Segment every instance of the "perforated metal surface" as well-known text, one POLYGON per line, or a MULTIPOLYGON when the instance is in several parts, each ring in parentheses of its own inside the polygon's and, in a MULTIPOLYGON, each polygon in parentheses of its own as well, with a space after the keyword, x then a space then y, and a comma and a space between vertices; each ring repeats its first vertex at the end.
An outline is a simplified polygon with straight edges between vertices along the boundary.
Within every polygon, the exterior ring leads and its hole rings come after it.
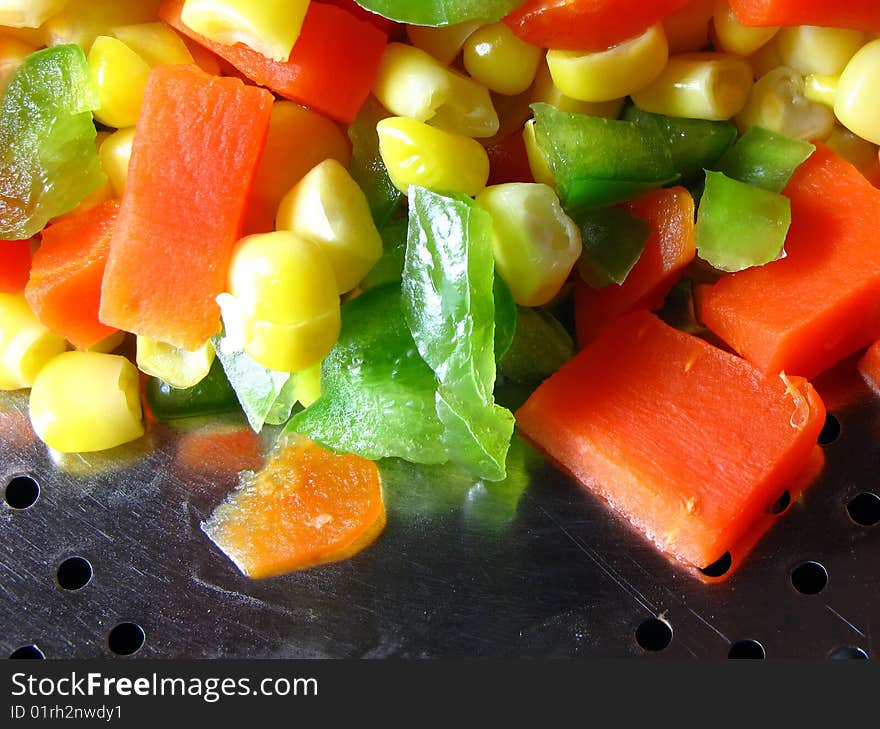
MULTIPOLYGON (((544 464, 536 469, 511 524, 490 526, 471 512, 468 494, 434 494, 430 483, 399 476, 389 503, 388 530, 373 547, 349 561, 261 582, 246 580, 201 532, 199 525, 235 482, 235 458, 229 459, 229 438, 207 436, 193 424, 156 427, 143 442, 108 455, 52 461, 30 431, 22 394, 0 396, 0 478, 3 484, 25 473, 40 483, 39 499, 28 509, 0 505, 0 654, 34 644, 49 658, 108 656, 137 647, 139 635, 132 626, 107 636, 122 622, 141 627, 146 637, 136 657, 268 657, 653 656, 723 658, 732 653, 779 658, 878 655, 880 626, 880 526, 857 525, 846 507, 856 495, 880 491, 880 401, 859 389, 846 395, 854 404, 833 404, 843 431, 826 449, 827 463, 821 478, 788 511, 728 582, 708 586, 672 565, 565 476, 544 464), (811 560, 827 571, 827 583, 816 595, 801 594, 793 583, 793 570, 811 560), (71 557, 82 557, 94 570, 84 587, 69 591, 89 571, 80 564, 57 569, 71 557), (194 432, 202 432, 197 448, 181 447, 194 432)), ((230 422, 214 432, 227 434, 238 426, 230 422)))

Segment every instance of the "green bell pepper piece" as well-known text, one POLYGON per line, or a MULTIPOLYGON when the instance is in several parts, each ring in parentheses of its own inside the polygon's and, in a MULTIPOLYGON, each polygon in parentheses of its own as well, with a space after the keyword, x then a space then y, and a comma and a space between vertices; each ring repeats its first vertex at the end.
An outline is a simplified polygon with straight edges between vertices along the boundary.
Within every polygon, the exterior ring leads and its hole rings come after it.
POLYGON ((732 179, 719 172, 707 172, 705 190, 699 207, 696 229, 696 242, 699 256, 717 269, 728 272, 734 272, 774 261, 784 254, 784 244, 791 221, 791 205, 789 199, 777 193, 732 179))
POLYGON ((358 5, 365 9, 397 22, 436 27, 456 24, 469 21, 480 21, 484 23, 497 22, 521 4, 523 0, 357 0, 358 5))
POLYGON ((674 168, 685 182, 693 181, 701 177, 705 169, 713 169, 723 155, 730 149, 737 137, 737 128, 727 121, 713 121, 673 117, 652 113, 631 105, 622 117, 644 129, 654 129, 662 135, 671 150, 674 168))
POLYGON ((658 129, 641 127, 630 121, 606 119, 562 111, 544 103, 532 104, 535 117, 535 132, 537 144, 554 177, 563 205, 569 214, 585 207, 605 205, 632 199, 650 190, 661 187, 678 179, 669 144, 658 129))
POLYGON ((612 284, 623 284, 643 253, 651 231, 650 225, 624 208, 608 207, 580 211, 572 217, 581 230, 583 253, 578 264, 580 276, 593 288, 599 288, 612 284))
POLYGON ((511 347, 500 361, 498 371, 500 376, 507 380, 529 385, 536 385, 554 373, 574 355, 574 344, 572 338, 558 320, 542 308, 519 307, 514 338, 511 347))
POLYGON ((27 239, 41 231, 52 218, 71 211, 86 197, 101 187, 106 180, 95 146, 96 133, 92 113, 99 105, 98 93, 82 49, 75 45, 62 45, 36 52, 27 57, 10 80, 0 100, 0 239, 27 239))
POLYGON ((749 129, 721 160, 717 169, 729 177, 777 193, 782 192, 797 168, 815 152, 815 146, 807 142, 760 127, 756 126, 749 129))
POLYGON ((371 96, 361 109, 357 119, 348 127, 348 136, 352 145, 352 155, 349 167, 349 172, 365 193, 375 222, 380 227, 387 223, 402 201, 402 194, 392 183, 379 151, 379 139, 376 127, 378 122, 389 115, 371 96))

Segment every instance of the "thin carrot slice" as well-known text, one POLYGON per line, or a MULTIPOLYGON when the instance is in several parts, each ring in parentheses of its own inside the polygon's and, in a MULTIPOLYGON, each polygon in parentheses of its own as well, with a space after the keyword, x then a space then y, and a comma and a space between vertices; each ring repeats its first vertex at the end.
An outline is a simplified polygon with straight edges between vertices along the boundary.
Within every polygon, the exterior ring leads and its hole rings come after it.
POLYGON ((648 312, 635 312, 622 318, 548 380, 532 396, 517 413, 517 424, 529 439, 592 492, 605 499, 663 552, 699 570, 716 562, 748 536, 784 490, 788 489, 808 464, 825 420, 825 407, 809 382, 782 374, 763 376, 744 360, 672 328, 648 312))
POLYGON ((356 455, 335 455, 304 439, 297 439, 282 447, 253 480, 247 481, 219 506, 203 526, 205 532, 245 575, 256 579, 269 577, 351 557, 371 544, 384 529, 386 517, 379 471, 375 463, 356 455))
POLYGON ((116 329, 99 322, 99 310, 102 281, 111 239, 120 209, 118 202, 111 200, 69 217, 43 230, 41 244, 35 254, 25 293, 29 306, 45 326, 65 338, 77 348, 87 349, 115 333, 116 329))
POLYGON ((699 298, 699 319, 730 346, 765 373, 782 371, 811 378, 880 338, 880 253, 874 231, 880 212, 880 191, 869 183, 856 168, 819 143, 816 152, 798 169, 784 192, 792 201, 792 224, 786 243, 786 258, 725 277, 699 298))
POLYGON ((609 324, 625 313, 638 309, 654 310, 661 307, 666 296, 680 278, 696 254, 695 231, 695 206, 691 194, 683 187, 654 191, 626 205, 627 209, 650 224, 652 231, 641 257, 623 284, 594 289, 578 278, 575 290, 575 315, 578 344, 582 347, 587 345, 609 324))
POLYGON ((220 310, 214 299, 225 290, 230 254, 241 233, 244 212, 268 130, 273 98, 270 93, 234 79, 210 76, 195 66, 159 65, 152 71, 135 135, 125 191, 103 281, 100 315, 104 324, 195 351, 220 329, 220 310))

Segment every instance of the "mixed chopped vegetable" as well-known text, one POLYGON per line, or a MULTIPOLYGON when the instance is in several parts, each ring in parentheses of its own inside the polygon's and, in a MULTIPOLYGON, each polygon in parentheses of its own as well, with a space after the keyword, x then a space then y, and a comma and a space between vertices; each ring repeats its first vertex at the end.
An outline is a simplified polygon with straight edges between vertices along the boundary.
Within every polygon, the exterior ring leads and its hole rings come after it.
MULTIPOLYGON (((468 484, 468 497, 495 525, 513 518, 524 487, 522 437, 599 496, 666 554, 710 580, 730 574, 775 519, 781 497, 796 498, 823 467, 816 443, 827 413, 811 379, 865 349, 858 366, 873 389, 880 387, 880 255, 872 234, 880 212, 880 6, 873 0, 833 4, 801 0, 187 0, 7 0, 0 13, 0 390, 30 389, 30 416, 37 437, 60 454, 104 451, 139 440, 151 428, 199 416, 239 413, 255 432, 272 432, 275 444, 264 458, 231 439, 242 481, 202 527, 243 573, 258 579, 349 557, 376 540, 386 522, 382 475, 414 468, 468 484), (684 296, 691 317, 672 319, 665 303, 684 296)), ((183 460, 200 462, 195 441, 183 460)))

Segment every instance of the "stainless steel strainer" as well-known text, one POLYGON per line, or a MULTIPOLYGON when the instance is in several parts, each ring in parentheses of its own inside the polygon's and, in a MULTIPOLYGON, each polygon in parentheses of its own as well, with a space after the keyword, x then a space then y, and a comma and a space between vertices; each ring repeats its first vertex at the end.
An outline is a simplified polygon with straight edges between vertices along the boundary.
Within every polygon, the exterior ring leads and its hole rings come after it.
MULTIPOLYGON (((708 586, 669 563, 601 504, 547 464, 537 465, 511 524, 490 526, 469 516, 467 492, 456 501, 414 472, 397 485, 399 493, 416 495, 417 505, 390 498, 388 529, 376 544, 350 561, 256 583, 243 577, 200 531, 200 524, 237 480, 227 439, 206 440, 198 451, 202 463, 180 462, 180 442, 202 423, 155 427, 143 442, 111 454, 53 461, 29 429, 25 395, 0 396, 0 477, 6 493, 0 517, 0 654, 41 654, 54 659, 110 656, 223 658, 545 656, 622 657, 626 656, 815 658, 878 656, 880 627, 880 483, 880 401, 864 389, 853 404, 834 409, 840 433, 831 425, 825 433, 827 464, 822 476, 785 514, 729 581, 708 586)), ((221 433, 241 426, 237 421, 214 422, 221 433)))

